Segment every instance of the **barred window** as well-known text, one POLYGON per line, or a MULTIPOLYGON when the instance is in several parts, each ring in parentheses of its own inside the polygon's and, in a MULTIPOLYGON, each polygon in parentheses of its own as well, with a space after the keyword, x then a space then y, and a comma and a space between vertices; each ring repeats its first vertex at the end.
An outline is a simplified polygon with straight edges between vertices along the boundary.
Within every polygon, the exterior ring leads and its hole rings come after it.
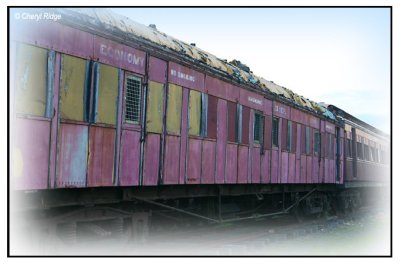
POLYGON ((277 118, 273 118, 272 127, 272 139, 273 143, 272 141, 274 147, 278 147, 279 145, 278 139, 279 131, 279 119, 277 118))
POLYGON ((254 142, 257 143, 262 143, 263 127, 263 116, 259 113, 256 112, 254 116, 254 134, 253 132, 254 138, 254 142))
POLYGON ((125 107, 125 121, 128 123, 138 124, 140 119, 141 97, 141 79, 137 77, 130 75, 128 75, 126 79, 126 84, 125 107))

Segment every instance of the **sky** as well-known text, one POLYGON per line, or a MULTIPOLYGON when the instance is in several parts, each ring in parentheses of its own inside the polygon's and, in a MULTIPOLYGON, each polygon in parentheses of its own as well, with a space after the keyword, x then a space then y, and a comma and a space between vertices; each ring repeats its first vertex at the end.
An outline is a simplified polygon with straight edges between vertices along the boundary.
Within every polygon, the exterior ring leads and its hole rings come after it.
POLYGON ((144 25, 156 24, 158 30, 188 43, 196 43, 197 47, 228 61, 236 59, 249 66, 253 73, 287 88, 314 101, 332 104, 387 133, 390 133, 390 10, 386 8, 149 8, 112 8, 111 10, 144 25))

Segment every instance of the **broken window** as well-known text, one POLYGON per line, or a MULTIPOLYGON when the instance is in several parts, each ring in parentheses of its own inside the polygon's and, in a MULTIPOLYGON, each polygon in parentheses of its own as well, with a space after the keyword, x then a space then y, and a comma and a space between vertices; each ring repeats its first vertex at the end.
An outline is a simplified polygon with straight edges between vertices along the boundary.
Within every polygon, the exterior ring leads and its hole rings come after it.
POLYGON ((125 122, 133 124, 139 124, 140 120, 141 98, 141 79, 133 75, 128 75, 126 76, 125 83, 125 93, 125 122))
POLYGON ((279 147, 279 118, 273 117, 272 124, 272 143, 274 147, 279 147))

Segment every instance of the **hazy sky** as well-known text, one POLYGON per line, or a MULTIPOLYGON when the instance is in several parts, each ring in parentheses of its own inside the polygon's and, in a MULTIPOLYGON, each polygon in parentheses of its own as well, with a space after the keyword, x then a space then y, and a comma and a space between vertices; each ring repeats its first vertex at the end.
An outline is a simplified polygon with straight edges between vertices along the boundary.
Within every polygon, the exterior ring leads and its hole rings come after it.
POLYGON ((200 48, 229 61, 236 58, 249 66, 254 73, 285 87, 314 101, 333 104, 389 134, 390 128, 390 10, 382 8, 215 8, 190 9, 186 8, 129 8, 111 10, 146 25, 156 23, 158 30, 188 43, 195 43, 200 48))

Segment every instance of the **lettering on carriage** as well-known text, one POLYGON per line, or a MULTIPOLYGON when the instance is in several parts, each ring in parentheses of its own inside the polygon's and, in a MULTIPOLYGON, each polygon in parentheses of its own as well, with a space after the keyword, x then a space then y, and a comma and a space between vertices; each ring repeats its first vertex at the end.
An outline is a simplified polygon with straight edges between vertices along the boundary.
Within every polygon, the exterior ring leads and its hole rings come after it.
POLYGON ((170 72, 172 77, 173 76, 180 78, 178 79, 183 79, 188 81, 195 82, 196 80, 195 76, 190 75, 179 71, 177 71, 173 69, 172 68, 170 72))
POLYGON ((100 53, 105 56, 112 58, 114 58, 117 60, 127 61, 130 64, 144 66, 144 57, 139 56, 133 53, 124 51, 125 50, 117 49, 112 49, 114 48, 105 44, 100 44, 100 53))
POLYGON ((248 97, 248 101, 255 103, 255 104, 262 105, 262 100, 251 97, 248 97))
POLYGON ((329 131, 333 132, 334 131, 333 126, 326 124, 326 130, 329 131))
POLYGON ((286 115, 286 108, 281 106, 276 105, 274 108, 274 111, 284 115, 286 115))

